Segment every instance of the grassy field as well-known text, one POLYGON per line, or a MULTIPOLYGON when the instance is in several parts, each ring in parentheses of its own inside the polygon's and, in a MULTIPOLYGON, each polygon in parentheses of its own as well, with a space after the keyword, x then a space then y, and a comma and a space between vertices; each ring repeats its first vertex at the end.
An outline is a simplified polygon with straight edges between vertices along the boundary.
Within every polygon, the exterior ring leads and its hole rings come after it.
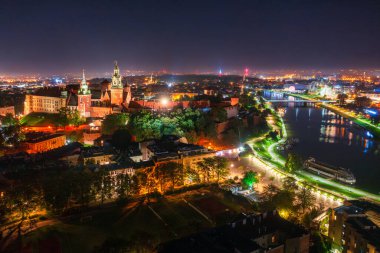
POLYGON ((237 197, 218 189, 208 187, 176 195, 172 195, 156 200, 141 202, 134 202, 124 206, 114 206, 91 214, 92 219, 82 223, 79 217, 64 221, 60 221, 52 225, 40 228, 29 233, 22 238, 23 252, 92 252, 103 245, 106 240, 119 240, 126 244, 135 243, 144 238, 144 244, 148 244, 154 247, 160 243, 193 233, 212 226, 228 222, 241 212, 253 212, 251 204, 243 198, 237 197), (208 220, 198 212, 208 216, 211 220, 208 220))
POLYGON ((20 125, 33 127, 40 126, 54 126, 57 124, 58 120, 58 114, 40 113, 31 113, 21 118, 20 123, 22 124, 20 125))

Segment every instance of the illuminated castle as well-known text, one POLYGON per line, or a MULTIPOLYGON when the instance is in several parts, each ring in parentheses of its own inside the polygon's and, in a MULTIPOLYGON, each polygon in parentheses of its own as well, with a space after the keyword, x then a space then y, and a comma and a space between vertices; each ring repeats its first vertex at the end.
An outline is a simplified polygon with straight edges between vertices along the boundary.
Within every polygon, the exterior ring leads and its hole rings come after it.
POLYGON ((129 103, 131 100, 131 88, 127 85, 124 87, 117 62, 115 62, 114 71, 112 78, 111 84, 107 85, 105 80, 101 85, 101 90, 90 90, 85 77, 85 72, 83 71, 81 83, 77 92, 57 87, 39 89, 33 94, 27 94, 24 103, 24 115, 28 114, 32 112, 53 113, 58 113, 62 107, 67 107, 72 110, 79 110, 81 117, 103 117, 108 114, 115 112, 119 112, 124 108, 128 108, 129 103))
POLYGON ((117 61, 115 61, 114 69, 114 73, 112 77, 112 83, 110 91, 111 96, 110 97, 112 106, 113 105, 121 105, 123 102, 123 86, 119 68, 117 64, 117 61))

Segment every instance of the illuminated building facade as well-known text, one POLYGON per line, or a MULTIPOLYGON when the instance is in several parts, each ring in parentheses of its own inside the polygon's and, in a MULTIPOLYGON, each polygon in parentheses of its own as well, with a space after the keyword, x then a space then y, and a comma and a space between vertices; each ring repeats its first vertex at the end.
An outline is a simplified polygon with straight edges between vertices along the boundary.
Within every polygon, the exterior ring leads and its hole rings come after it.
POLYGON ((4 116, 8 114, 15 115, 15 110, 14 106, 8 106, 4 107, 0 107, 0 116, 4 116))
POLYGON ((110 99, 111 97, 111 104, 114 105, 121 105, 123 102, 123 86, 122 82, 119 68, 117 64, 117 62, 115 62, 114 71, 114 73, 112 77, 111 94, 110 99))
POLYGON ((66 106, 67 96, 67 91, 59 89, 45 89, 45 88, 38 91, 34 94, 27 94, 25 98, 24 107, 24 115, 28 114, 32 112, 55 113, 59 113, 59 109, 66 106))
POLYGON ((27 152, 30 153, 40 153, 44 152, 64 146, 66 143, 66 136, 63 134, 54 134, 50 135, 46 135, 33 139, 30 140, 25 143, 26 144, 27 152))
POLYGON ((344 205, 331 210, 329 218, 329 228, 328 237, 332 240, 334 248, 341 252, 358 253, 365 252, 376 253, 380 252, 380 229, 375 223, 379 224, 379 206, 376 206, 375 204, 357 201, 350 201, 354 203, 348 202, 344 205), (374 216, 369 214, 374 213, 374 216))
POLYGON ((112 77, 112 83, 109 85, 103 81, 102 88, 99 92, 94 91, 94 93, 90 90, 85 77, 84 71, 78 92, 68 91, 58 87, 46 88, 38 90, 33 94, 27 94, 24 103, 24 115, 28 114, 32 112, 51 113, 58 113, 60 108, 67 107, 72 110, 78 110, 82 117, 102 117, 113 112, 113 109, 121 110, 121 107, 127 107, 132 98, 131 92, 131 88, 128 86, 123 87, 120 71, 116 62, 114 68, 114 73, 112 77))
POLYGON ((81 116, 84 117, 88 117, 90 116, 91 104, 91 92, 88 88, 88 87, 85 76, 84 69, 83 72, 83 76, 79 91, 78 92, 78 101, 77 108, 80 113, 81 116))

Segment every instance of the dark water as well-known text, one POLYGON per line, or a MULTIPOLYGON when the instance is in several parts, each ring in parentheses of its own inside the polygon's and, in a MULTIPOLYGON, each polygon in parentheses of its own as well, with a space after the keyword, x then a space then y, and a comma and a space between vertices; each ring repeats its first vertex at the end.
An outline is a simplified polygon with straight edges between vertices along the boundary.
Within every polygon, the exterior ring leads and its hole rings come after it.
POLYGON ((350 169, 355 175, 357 180, 356 187, 367 190, 374 193, 380 193, 380 142, 369 137, 367 131, 357 126, 350 121, 330 111, 307 103, 279 103, 279 107, 284 106, 284 113, 283 117, 289 136, 299 138, 299 143, 295 145, 291 151, 299 154, 305 158, 312 156, 321 161, 334 165, 350 169))

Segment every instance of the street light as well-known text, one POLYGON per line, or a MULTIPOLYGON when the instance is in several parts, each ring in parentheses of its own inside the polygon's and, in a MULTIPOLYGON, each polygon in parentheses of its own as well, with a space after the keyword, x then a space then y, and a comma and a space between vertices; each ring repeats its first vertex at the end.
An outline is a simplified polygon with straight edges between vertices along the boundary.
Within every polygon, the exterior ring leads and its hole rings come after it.
POLYGON ((168 98, 164 97, 162 98, 161 98, 160 102, 162 106, 166 108, 166 105, 167 107, 169 100, 168 102, 168 98))

